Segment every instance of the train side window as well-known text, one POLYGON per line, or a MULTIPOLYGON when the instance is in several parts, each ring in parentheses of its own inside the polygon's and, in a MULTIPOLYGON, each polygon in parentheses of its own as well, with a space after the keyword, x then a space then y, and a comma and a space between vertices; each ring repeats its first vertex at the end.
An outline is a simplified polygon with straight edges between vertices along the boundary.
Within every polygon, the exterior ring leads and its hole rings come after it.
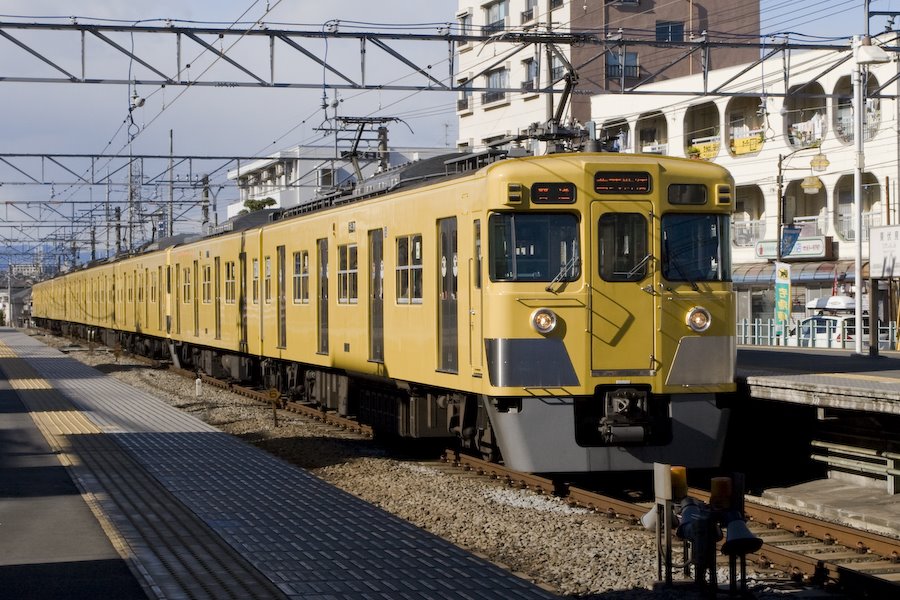
POLYGON ((236 270, 234 261, 225 261, 225 302, 229 304, 235 303, 236 299, 236 270))
POLYGON ((265 303, 271 303, 272 298, 271 277, 271 256, 264 256, 264 277, 263 290, 265 303))
POLYGON ((480 220, 475 220, 473 223, 474 247, 474 286, 476 289, 480 289, 482 285, 482 249, 480 220))
POLYGON ((252 301, 255 305, 259 303, 259 259, 255 257, 252 261, 252 301))
POLYGON ((212 271, 210 265, 203 265, 203 280, 202 284, 203 294, 203 303, 211 303, 212 296, 211 291, 212 271))
POLYGON ((183 271, 183 303, 189 303, 191 300, 191 269, 187 266, 183 271))
POLYGON ((340 245, 338 249, 339 255, 338 280, 338 303, 343 304, 356 304, 358 301, 358 279, 357 248, 356 244, 340 245))
POLYGON ((398 304, 421 304, 423 287, 423 259, 422 238, 420 234, 397 237, 396 295, 398 304))
POLYGON ((636 213, 608 213, 600 216, 598 231, 599 264, 600 274, 603 280, 611 282, 632 281, 640 281, 647 277, 648 269, 648 253, 647 222, 644 215, 636 213))
POLYGON ((308 251, 304 250, 293 254, 294 269, 293 274, 293 299, 294 303, 298 303, 309 304, 309 258, 308 251))

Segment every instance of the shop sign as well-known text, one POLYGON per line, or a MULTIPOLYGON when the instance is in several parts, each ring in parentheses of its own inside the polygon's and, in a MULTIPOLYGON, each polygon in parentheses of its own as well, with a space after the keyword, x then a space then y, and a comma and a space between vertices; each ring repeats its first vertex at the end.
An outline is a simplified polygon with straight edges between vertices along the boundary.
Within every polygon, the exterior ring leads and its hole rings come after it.
MULTIPOLYGON (((796 240, 789 253, 783 255, 782 258, 787 259, 832 259, 832 238, 829 236, 818 236, 816 237, 802 237, 796 240)), ((771 259, 777 258, 777 240, 763 240, 756 243, 755 250, 755 254, 757 258, 771 259)))

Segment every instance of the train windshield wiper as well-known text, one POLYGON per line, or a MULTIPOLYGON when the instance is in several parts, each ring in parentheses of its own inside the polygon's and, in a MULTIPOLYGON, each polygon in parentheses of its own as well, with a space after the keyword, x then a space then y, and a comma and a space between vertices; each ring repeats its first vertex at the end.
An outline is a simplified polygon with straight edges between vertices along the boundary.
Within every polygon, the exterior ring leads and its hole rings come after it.
POLYGON ((549 292, 553 292, 553 285, 561 281, 568 273, 575 271, 573 270, 578 267, 580 263, 578 254, 576 253, 563 265, 561 267, 559 271, 544 289, 549 292))
POLYGON ((679 262, 674 254, 670 250, 669 242, 668 238, 665 242, 666 258, 668 263, 671 264, 684 281, 687 281, 690 285, 693 291, 699 291, 699 287, 696 282, 685 273, 681 267, 679 262))

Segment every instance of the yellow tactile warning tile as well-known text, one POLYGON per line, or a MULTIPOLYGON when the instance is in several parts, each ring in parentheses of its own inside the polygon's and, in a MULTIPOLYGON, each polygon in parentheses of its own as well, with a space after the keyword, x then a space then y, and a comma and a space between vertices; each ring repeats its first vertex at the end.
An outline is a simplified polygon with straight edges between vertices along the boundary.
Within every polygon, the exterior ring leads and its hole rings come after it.
POLYGON ((39 377, 25 361, 19 358, 9 346, 0 341, 0 359, 5 359, 1 365, 11 387, 15 390, 37 425, 47 435, 60 436, 82 434, 92 434, 102 432, 91 421, 68 400, 60 394, 44 379, 39 377))

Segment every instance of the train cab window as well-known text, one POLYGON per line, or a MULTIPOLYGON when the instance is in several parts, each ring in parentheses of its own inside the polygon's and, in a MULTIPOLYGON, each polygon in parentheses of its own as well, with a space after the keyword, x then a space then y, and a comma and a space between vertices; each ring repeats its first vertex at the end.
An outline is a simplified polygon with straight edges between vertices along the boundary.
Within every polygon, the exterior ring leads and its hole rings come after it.
POLYGON ((730 231, 729 216, 720 214, 704 214, 700 213, 680 214, 669 213, 662 217, 662 247, 661 268, 663 277, 671 281, 684 281, 693 284, 699 281, 729 281, 731 276, 730 231))
POLYGON ((580 245, 577 219, 575 215, 564 213, 497 213, 490 215, 488 224, 489 274, 492 281, 573 281, 580 276, 580 245))
POLYGON ((599 268, 602 279, 609 282, 640 281, 647 277, 649 263, 647 221, 644 215, 636 213, 606 213, 599 218, 598 229, 599 268))

